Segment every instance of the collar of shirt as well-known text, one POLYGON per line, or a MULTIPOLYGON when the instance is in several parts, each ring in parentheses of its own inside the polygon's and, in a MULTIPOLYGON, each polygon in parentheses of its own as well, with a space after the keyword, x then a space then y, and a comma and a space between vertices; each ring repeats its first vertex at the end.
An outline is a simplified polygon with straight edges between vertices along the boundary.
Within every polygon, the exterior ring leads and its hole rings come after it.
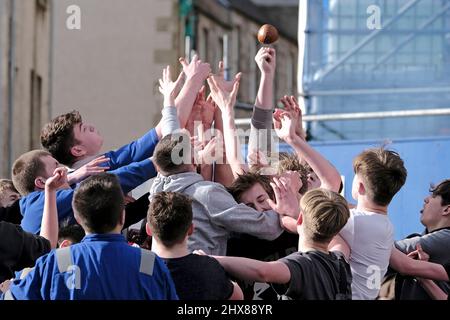
POLYGON ((85 236, 81 242, 94 242, 98 241, 117 242, 126 242, 125 237, 121 234, 90 234, 85 236))

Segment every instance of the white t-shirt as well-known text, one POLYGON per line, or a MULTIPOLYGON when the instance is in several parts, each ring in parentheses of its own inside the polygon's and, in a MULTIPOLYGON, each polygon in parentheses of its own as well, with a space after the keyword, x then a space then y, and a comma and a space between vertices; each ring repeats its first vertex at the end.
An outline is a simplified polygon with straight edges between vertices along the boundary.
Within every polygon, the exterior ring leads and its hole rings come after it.
POLYGON ((355 300, 372 300, 376 298, 379 292, 382 280, 388 268, 390 256, 394 241, 394 228, 387 215, 380 214, 366 211, 360 211, 352 208, 349 220, 340 233, 351 249, 350 262, 353 280, 352 281, 352 298, 355 300))

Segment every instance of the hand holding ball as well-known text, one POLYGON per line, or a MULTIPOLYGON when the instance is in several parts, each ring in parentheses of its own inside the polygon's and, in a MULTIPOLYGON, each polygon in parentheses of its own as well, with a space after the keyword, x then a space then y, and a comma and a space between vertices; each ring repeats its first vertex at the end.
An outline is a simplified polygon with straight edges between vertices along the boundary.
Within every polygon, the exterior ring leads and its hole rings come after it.
POLYGON ((264 24, 259 30, 257 36, 259 42, 263 44, 269 44, 273 43, 277 41, 279 36, 278 31, 273 25, 268 24, 264 24))

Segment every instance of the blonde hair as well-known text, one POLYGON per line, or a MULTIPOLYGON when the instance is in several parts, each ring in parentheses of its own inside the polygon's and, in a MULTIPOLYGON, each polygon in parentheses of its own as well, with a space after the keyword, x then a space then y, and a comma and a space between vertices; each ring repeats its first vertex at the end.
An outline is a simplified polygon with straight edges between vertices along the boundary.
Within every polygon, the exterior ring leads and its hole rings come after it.
POLYGON ((303 220, 302 226, 303 225, 306 237, 314 241, 323 242, 330 241, 346 224, 350 214, 347 202, 342 196, 335 192, 326 189, 318 188, 307 192, 302 198, 300 202, 300 206, 302 210, 303 220))

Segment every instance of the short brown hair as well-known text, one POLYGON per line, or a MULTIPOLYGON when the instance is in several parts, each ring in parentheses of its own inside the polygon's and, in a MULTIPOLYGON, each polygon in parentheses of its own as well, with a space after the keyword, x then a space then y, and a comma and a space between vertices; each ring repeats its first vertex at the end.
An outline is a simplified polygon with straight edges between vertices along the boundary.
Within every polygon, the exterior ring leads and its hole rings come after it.
POLYGON ((354 171, 364 182, 369 199, 373 201, 375 204, 385 206, 389 204, 394 196, 401 188, 405 183, 407 175, 407 171, 401 158, 397 152, 380 148, 371 149, 365 150, 354 159, 353 164, 354 171))
POLYGON ((169 134, 160 140, 154 150, 153 161, 163 175, 171 175, 188 171, 187 170, 186 165, 192 162, 191 155, 192 148, 189 134, 183 130, 179 133, 169 134))
POLYGON ((450 204, 450 179, 446 179, 438 184, 437 186, 431 186, 430 190, 428 190, 432 193, 432 197, 441 196, 442 200, 441 202, 441 206, 445 206, 450 204))
POLYGON ((33 150, 22 155, 14 162, 12 170, 12 180, 15 187, 23 197, 35 191, 35 180, 37 177, 45 174, 45 165, 42 161, 42 158, 46 156, 52 156, 49 152, 42 150, 33 150))
POLYGON ((272 188, 270 185, 271 180, 270 180, 269 176, 263 175, 256 172, 248 172, 238 176, 228 188, 228 192, 232 195, 236 202, 240 202, 242 195, 256 184, 259 183, 267 193, 272 200, 274 200, 274 193, 272 188))
POLYGON ((82 123, 82 117, 78 111, 73 111, 57 117, 47 124, 42 129, 40 138, 42 146, 51 153, 54 158, 64 165, 71 166, 75 163, 77 159, 71 152, 72 147, 79 143, 75 138, 74 133, 74 127, 77 125, 82 123))
POLYGON ((19 193, 15 187, 12 180, 6 179, 0 179, 0 194, 6 191, 11 191, 15 193, 19 193))
POLYGON ((342 196, 335 192, 322 188, 318 188, 307 192, 302 198, 300 202, 300 206, 302 211, 303 220, 303 224, 305 232, 305 237, 314 241, 321 242, 329 242, 346 224, 350 214, 347 202, 342 196))
POLYGON ((151 200, 147 218, 148 223, 155 237, 162 242, 163 245, 169 248, 183 241, 192 223, 193 218, 192 207, 192 200, 184 194, 171 192, 161 192, 154 195, 151 200))
POLYGON ((308 172, 304 165, 301 163, 296 155, 287 153, 282 151, 279 155, 280 160, 278 166, 278 175, 288 171, 296 171, 299 173, 302 184, 302 186, 298 192, 303 195, 307 190, 308 186, 307 182, 308 178, 308 172))
POLYGON ((110 232, 119 224, 125 206, 123 192, 120 185, 119 180, 114 174, 106 173, 102 173, 88 178, 82 182, 74 194, 72 202, 72 206, 76 215, 82 220, 82 224, 87 228, 89 232, 103 234, 110 232))

